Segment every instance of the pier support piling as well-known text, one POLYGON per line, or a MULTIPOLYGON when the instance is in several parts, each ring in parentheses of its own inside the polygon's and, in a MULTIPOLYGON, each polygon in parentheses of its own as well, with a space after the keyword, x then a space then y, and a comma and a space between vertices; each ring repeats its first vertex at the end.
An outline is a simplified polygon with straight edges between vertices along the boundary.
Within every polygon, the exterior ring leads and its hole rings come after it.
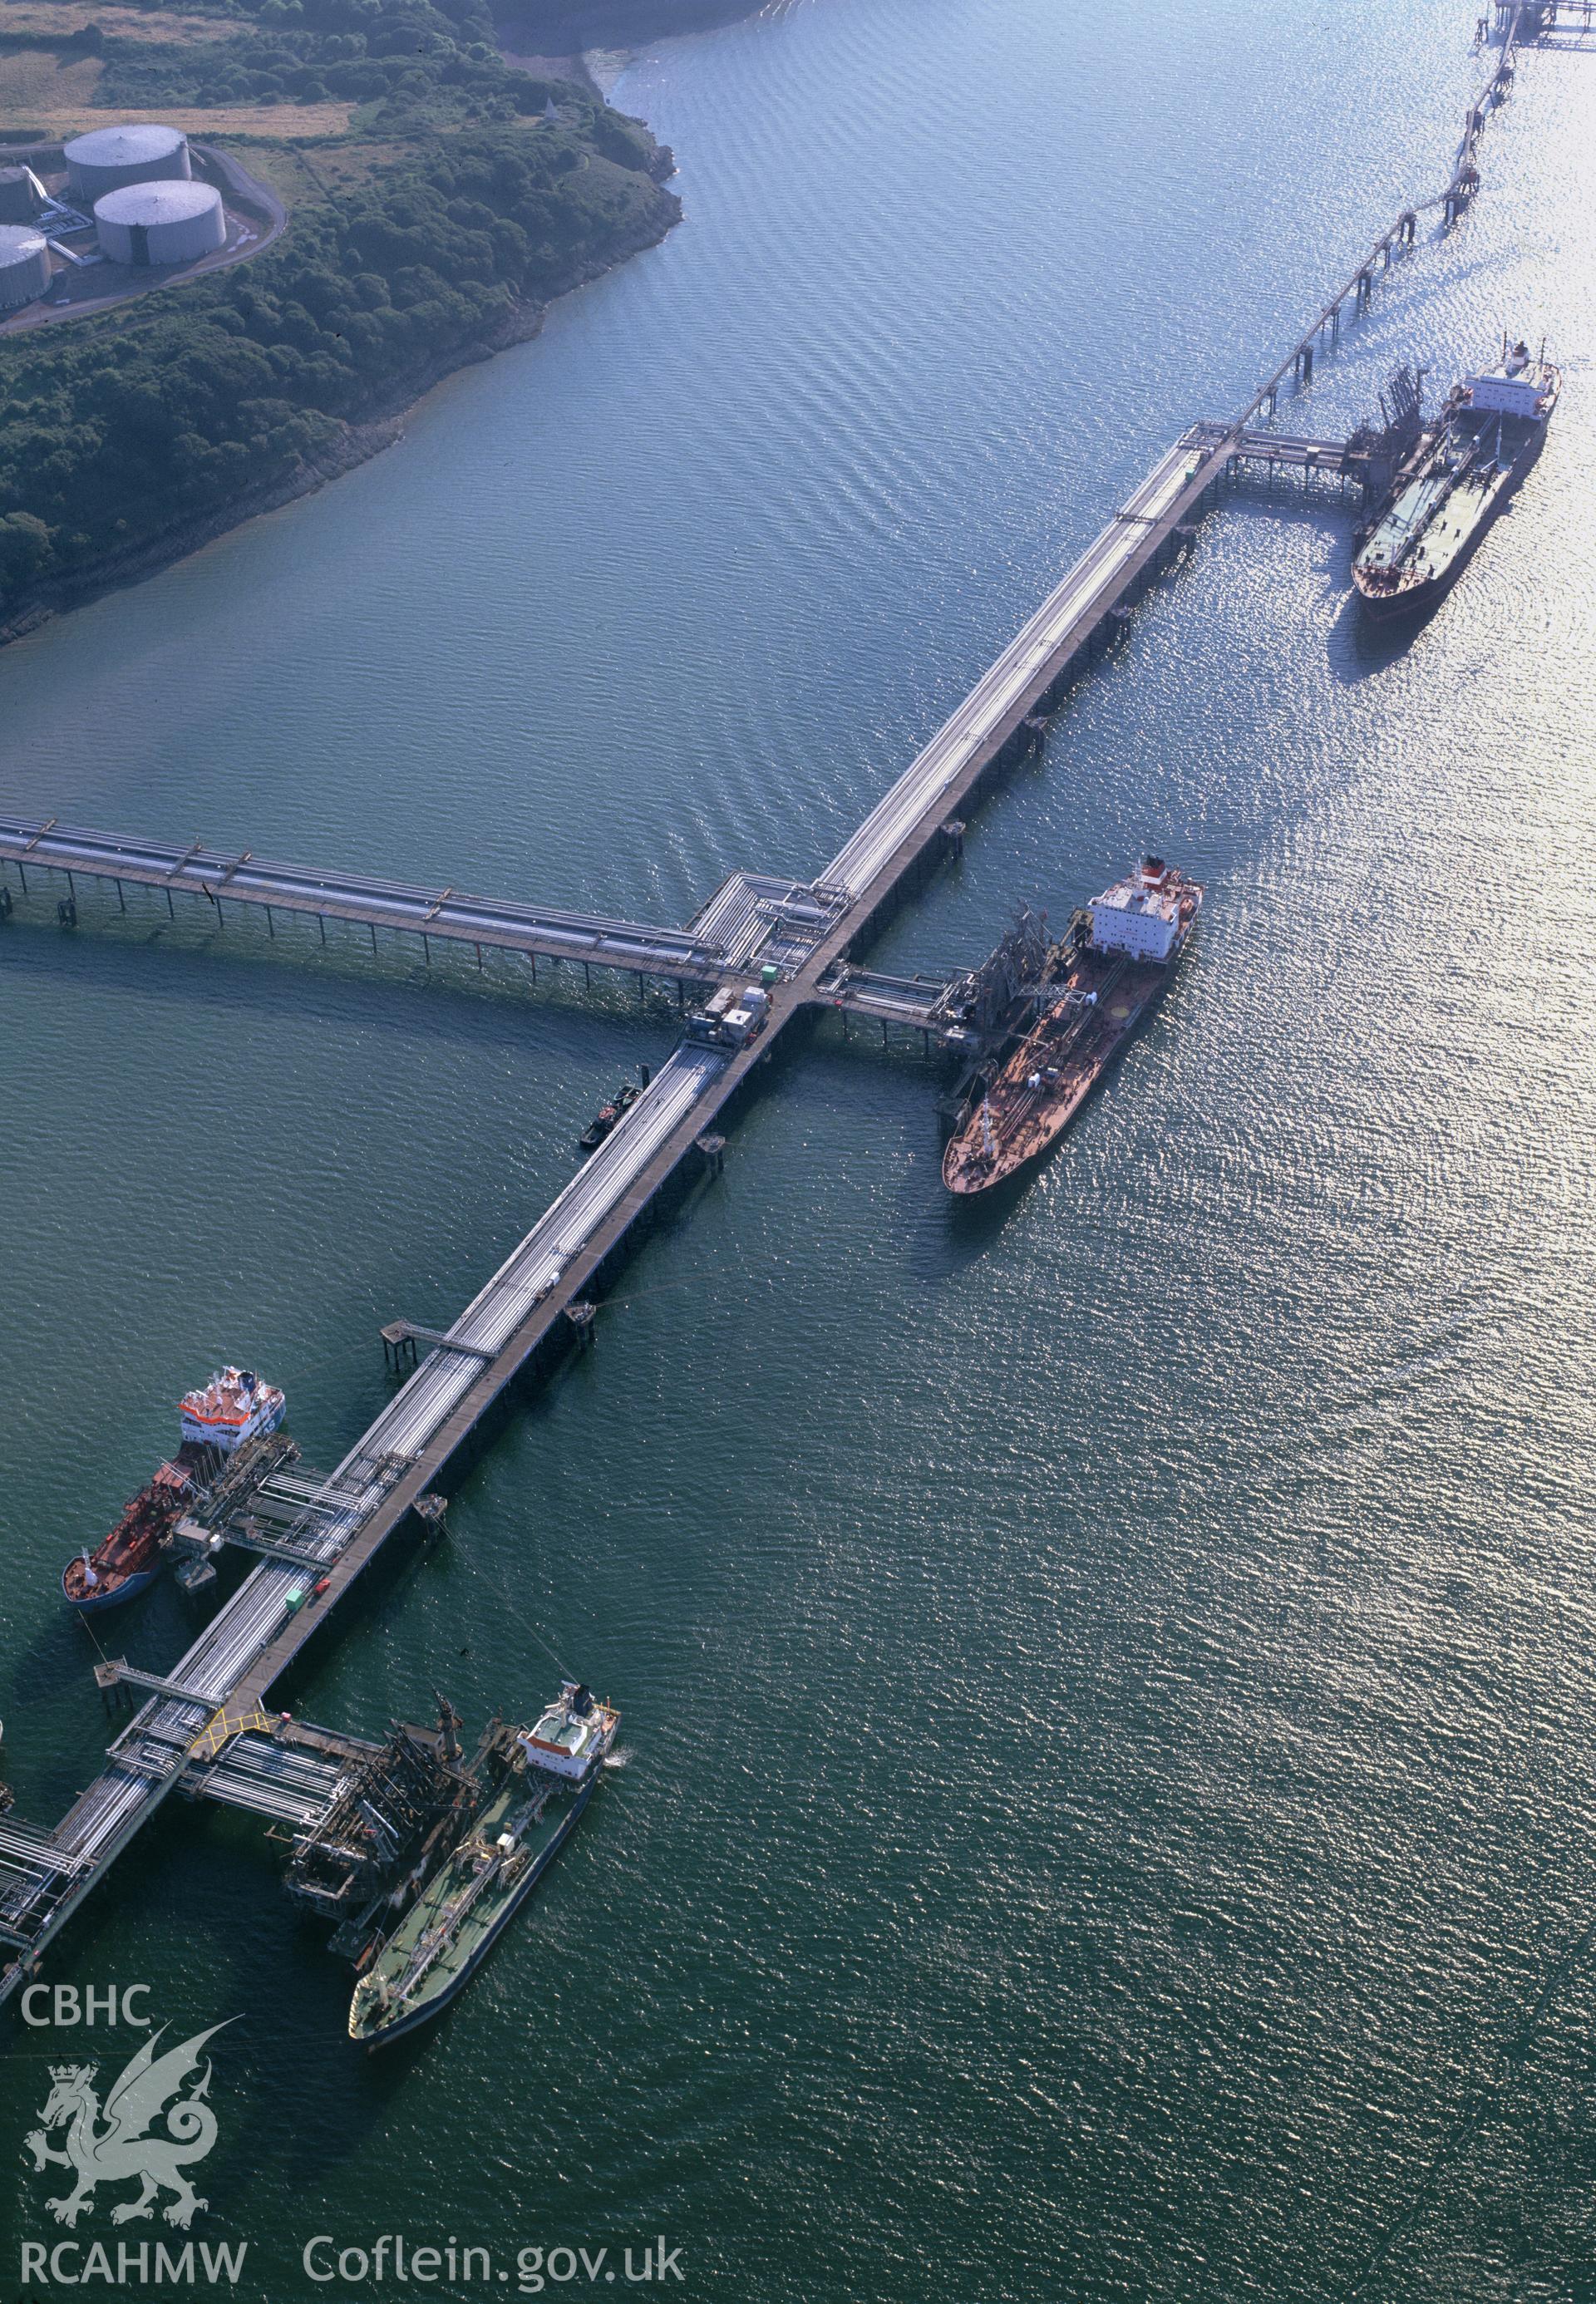
POLYGON ((131 1711, 134 1706, 132 1692, 122 1676, 122 1660, 105 1659, 93 1667, 96 1685, 100 1691, 105 1710, 112 1715, 122 1710, 131 1711))

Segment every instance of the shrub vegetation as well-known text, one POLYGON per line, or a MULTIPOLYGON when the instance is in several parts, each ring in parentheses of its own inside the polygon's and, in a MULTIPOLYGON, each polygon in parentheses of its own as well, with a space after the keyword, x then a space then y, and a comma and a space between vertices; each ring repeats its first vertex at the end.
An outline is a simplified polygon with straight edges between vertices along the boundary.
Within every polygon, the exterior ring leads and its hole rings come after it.
POLYGON ((382 150, 367 172, 294 211, 285 234, 254 259, 149 294, 106 314, 38 327, 0 342, 6 407, 0 436, 0 610, 45 582, 84 578, 107 555, 216 516, 242 494, 337 456, 352 423, 403 403, 412 385, 501 336, 516 306, 537 301, 666 230, 678 208, 648 172, 656 148, 645 131, 568 83, 539 81, 504 66, 478 0, 232 0, 238 37, 190 44, 104 40, 103 102, 157 115, 163 105, 316 101, 328 93, 358 99, 357 133, 382 150))

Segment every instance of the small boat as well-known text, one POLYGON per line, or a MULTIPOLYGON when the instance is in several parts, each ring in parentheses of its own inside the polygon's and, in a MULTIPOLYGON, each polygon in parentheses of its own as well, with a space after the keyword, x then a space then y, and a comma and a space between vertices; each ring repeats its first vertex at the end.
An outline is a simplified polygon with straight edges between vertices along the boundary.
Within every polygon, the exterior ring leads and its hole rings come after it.
POLYGON ((579 1139, 579 1148, 586 1155, 597 1150, 636 1101, 641 1092, 635 1084, 626 1082, 611 1100, 603 1105, 579 1139))
POLYGON ((371 2050, 386 2046, 441 2014, 471 1979, 516 1910, 529 1895, 582 1816, 618 1731, 619 1715, 579 1682, 567 1682, 532 1728, 501 1731, 490 1751, 487 1794, 465 1833, 378 1952, 354 1987, 348 2020, 349 2037, 371 2050))
POLYGON ((229 1454, 249 1441, 273 1432, 281 1422, 285 1410, 285 1396, 281 1389, 265 1382, 250 1370, 228 1365, 205 1385, 187 1393, 180 1403, 180 1425, 183 1441, 206 1444, 229 1454))
POLYGON ((1532 358, 1523 340, 1509 349, 1505 338, 1498 364, 1456 386, 1435 425, 1422 435, 1421 448, 1404 466, 1354 555, 1352 575, 1365 614, 1376 624, 1418 616, 1445 597, 1540 453, 1560 392, 1560 371, 1543 358, 1532 358))

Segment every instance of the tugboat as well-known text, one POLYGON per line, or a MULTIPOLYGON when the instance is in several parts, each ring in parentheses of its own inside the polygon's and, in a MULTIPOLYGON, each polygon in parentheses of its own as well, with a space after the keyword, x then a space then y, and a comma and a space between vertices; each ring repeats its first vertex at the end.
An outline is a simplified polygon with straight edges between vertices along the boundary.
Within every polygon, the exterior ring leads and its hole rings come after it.
POLYGON ((1443 598, 1540 453, 1560 392, 1560 371, 1541 356, 1532 360, 1523 340, 1509 348, 1505 338, 1498 365, 1456 385, 1415 458, 1406 465, 1353 559, 1354 582, 1370 620, 1382 623, 1417 615, 1443 598))
POLYGON ((470 1827, 356 1984, 349 2012, 348 2035, 371 2051, 387 2045, 440 2014, 468 1983, 514 1914, 531 1893, 583 1814, 619 1728, 619 1715, 579 1682, 567 1682, 532 1728, 503 1730, 489 1758, 489 1789, 470 1827))
POLYGON ((1057 953, 1055 967, 1039 993, 1046 1010, 998 1072, 969 1100, 946 1151, 942 1173, 946 1189, 958 1196, 978 1195, 1017 1174, 1042 1156, 1061 1136, 1125 1038, 1166 985, 1193 932, 1203 899, 1204 888, 1158 857, 1146 856, 1132 873, 1094 899, 1057 953))
POLYGON ((618 1124, 626 1113, 636 1101, 641 1092, 636 1084, 625 1083, 613 1099, 604 1105, 579 1139, 579 1148, 585 1154, 595 1152, 618 1124))

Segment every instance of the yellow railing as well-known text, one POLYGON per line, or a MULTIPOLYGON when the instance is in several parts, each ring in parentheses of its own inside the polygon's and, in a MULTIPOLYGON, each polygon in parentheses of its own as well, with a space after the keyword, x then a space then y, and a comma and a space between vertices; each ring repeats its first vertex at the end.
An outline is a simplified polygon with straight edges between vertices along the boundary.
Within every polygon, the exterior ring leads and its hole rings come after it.
POLYGON ((269 1732, 273 1724, 265 1713, 258 1707, 247 1713, 229 1716, 224 1706, 219 1708, 189 1749, 192 1754, 216 1758, 227 1742, 239 1734, 252 1731, 269 1732))

